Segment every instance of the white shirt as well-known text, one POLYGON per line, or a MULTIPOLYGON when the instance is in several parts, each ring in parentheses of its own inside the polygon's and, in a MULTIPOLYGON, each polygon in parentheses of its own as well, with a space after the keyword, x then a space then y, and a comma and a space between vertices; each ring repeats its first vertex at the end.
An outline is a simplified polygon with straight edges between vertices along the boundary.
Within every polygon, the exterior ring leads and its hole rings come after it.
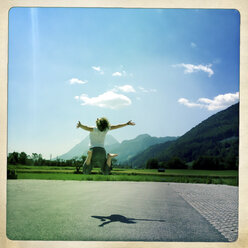
POLYGON ((90 141, 90 148, 95 147, 103 147, 104 149, 104 143, 106 135, 108 131, 108 129, 105 129, 107 130, 101 132, 98 128, 94 127, 92 133, 91 131, 89 135, 90 141))

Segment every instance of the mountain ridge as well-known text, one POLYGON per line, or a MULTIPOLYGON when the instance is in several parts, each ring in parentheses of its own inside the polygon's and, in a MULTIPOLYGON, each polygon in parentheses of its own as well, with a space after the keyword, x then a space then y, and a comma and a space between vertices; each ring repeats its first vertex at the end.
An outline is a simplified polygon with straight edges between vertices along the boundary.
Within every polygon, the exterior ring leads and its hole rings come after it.
POLYGON ((124 163, 128 163, 129 160, 134 156, 145 149, 155 144, 159 144, 165 142, 177 139, 179 137, 173 137, 169 136, 163 137, 157 137, 151 136, 148 134, 141 134, 143 135, 139 135, 135 138, 130 140, 125 140, 122 142, 117 146, 108 147, 111 153, 116 153, 118 154, 117 161, 122 164, 124 163))
MULTIPOLYGON (((129 140, 123 140, 122 142, 118 142, 112 135, 108 133, 106 136, 105 143, 105 148, 107 152, 113 153, 117 153, 118 155, 116 158, 119 164, 127 161, 132 157, 142 150, 147 148, 152 145, 176 139, 178 137, 172 137, 168 136, 164 137, 155 137, 151 136, 148 134, 141 134, 134 138, 129 140)), ((72 148, 67 152, 57 157, 59 159, 65 160, 69 160, 76 157, 81 157, 82 155, 86 155, 89 148, 89 135, 87 135, 83 140, 72 148)))

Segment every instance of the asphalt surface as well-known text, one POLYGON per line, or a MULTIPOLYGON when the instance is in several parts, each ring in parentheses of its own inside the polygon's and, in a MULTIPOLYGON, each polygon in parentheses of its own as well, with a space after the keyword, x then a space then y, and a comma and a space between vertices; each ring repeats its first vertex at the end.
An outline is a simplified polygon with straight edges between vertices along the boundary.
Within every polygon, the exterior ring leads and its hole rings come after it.
MULTIPOLYGON (((229 198, 237 202, 237 187, 212 185, 186 184, 147 182, 103 182, 81 181, 23 180, 8 180, 7 187, 7 237, 12 240, 49 240, 106 241, 145 241, 224 242, 233 241, 212 223, 201 210, 201 205, 194 206, 194 202, 202 202, 207 201, 202 205, 207 205, 208 199, 222 199, 217 201, 219 208, 211 207, 207 210, 209 215, 214 216, 218 215, 216 222, 221 222, 221 215, 215 212, 223 211, 229 198), (234 191, 236 192, 227 197, 229 191, 234 191), (223 189, 227 193, 224 198, 222 193, 223 189), (194 192, 193 197, 189 195, 194 192)), ((237 208, 233 207, 230 222, 237 221, 237 208)), ((229 229, 229 233, 233 234, 235 240, 238 231, 229 229)))

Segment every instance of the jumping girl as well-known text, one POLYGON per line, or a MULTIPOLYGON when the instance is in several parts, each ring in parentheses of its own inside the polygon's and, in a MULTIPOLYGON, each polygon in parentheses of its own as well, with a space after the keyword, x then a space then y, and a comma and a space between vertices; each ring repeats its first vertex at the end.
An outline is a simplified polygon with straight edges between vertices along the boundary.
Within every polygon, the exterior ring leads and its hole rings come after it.
POLYGON ((131 121, 126 122, 128 123, 110 126, 109 121, 108 122, 107 118, 103 117, 101 118, 97 118, 96 123, 96 127, 89 127, 84 125, 79 121, 78 120, 77 127, 77 128, 81 128, 85 130, 90 132, 89 136, 90 138, 90 150, 88 151, 88 155, 84 163, 83 168, 83 173, 86 174, 90 174, 93 167, 98 165, 98 167, 100 167, 103 174, 109 174, 111 169, 111 162, 112 158, 118 156, 118 154, 114 154, 108 153, 106 158, 106 151, 104 147, 104 143, 106 135, 109 130, 113 130, 116 129, 130 125, 135 125, 135 123, 131 121))

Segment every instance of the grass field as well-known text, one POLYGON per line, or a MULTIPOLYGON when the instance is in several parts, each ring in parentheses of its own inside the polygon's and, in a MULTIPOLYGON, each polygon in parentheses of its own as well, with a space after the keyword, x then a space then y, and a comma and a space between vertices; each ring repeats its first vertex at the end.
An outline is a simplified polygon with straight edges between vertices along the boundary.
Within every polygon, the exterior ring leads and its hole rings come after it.
POLYGON ((164 172, 159 172, 153 169, 127 169, 115 168, 111 171, 111 175, 100 175, 100 168, 94 168, 91 175, 74 174, 75 168, 73 167, 64 167, 42 166, 34 166, 12 165, 8 165, 8 169, 15 170, 18 176, 18 179, 30 179, 63 180, 80 180, 103 181, 142 181, 165 182, 197 183, 214 184, 224 184, 229 185, 238 186, 238 171, 231 170, 227 171, 196 170, 170 170, 168 169, 164 172))

